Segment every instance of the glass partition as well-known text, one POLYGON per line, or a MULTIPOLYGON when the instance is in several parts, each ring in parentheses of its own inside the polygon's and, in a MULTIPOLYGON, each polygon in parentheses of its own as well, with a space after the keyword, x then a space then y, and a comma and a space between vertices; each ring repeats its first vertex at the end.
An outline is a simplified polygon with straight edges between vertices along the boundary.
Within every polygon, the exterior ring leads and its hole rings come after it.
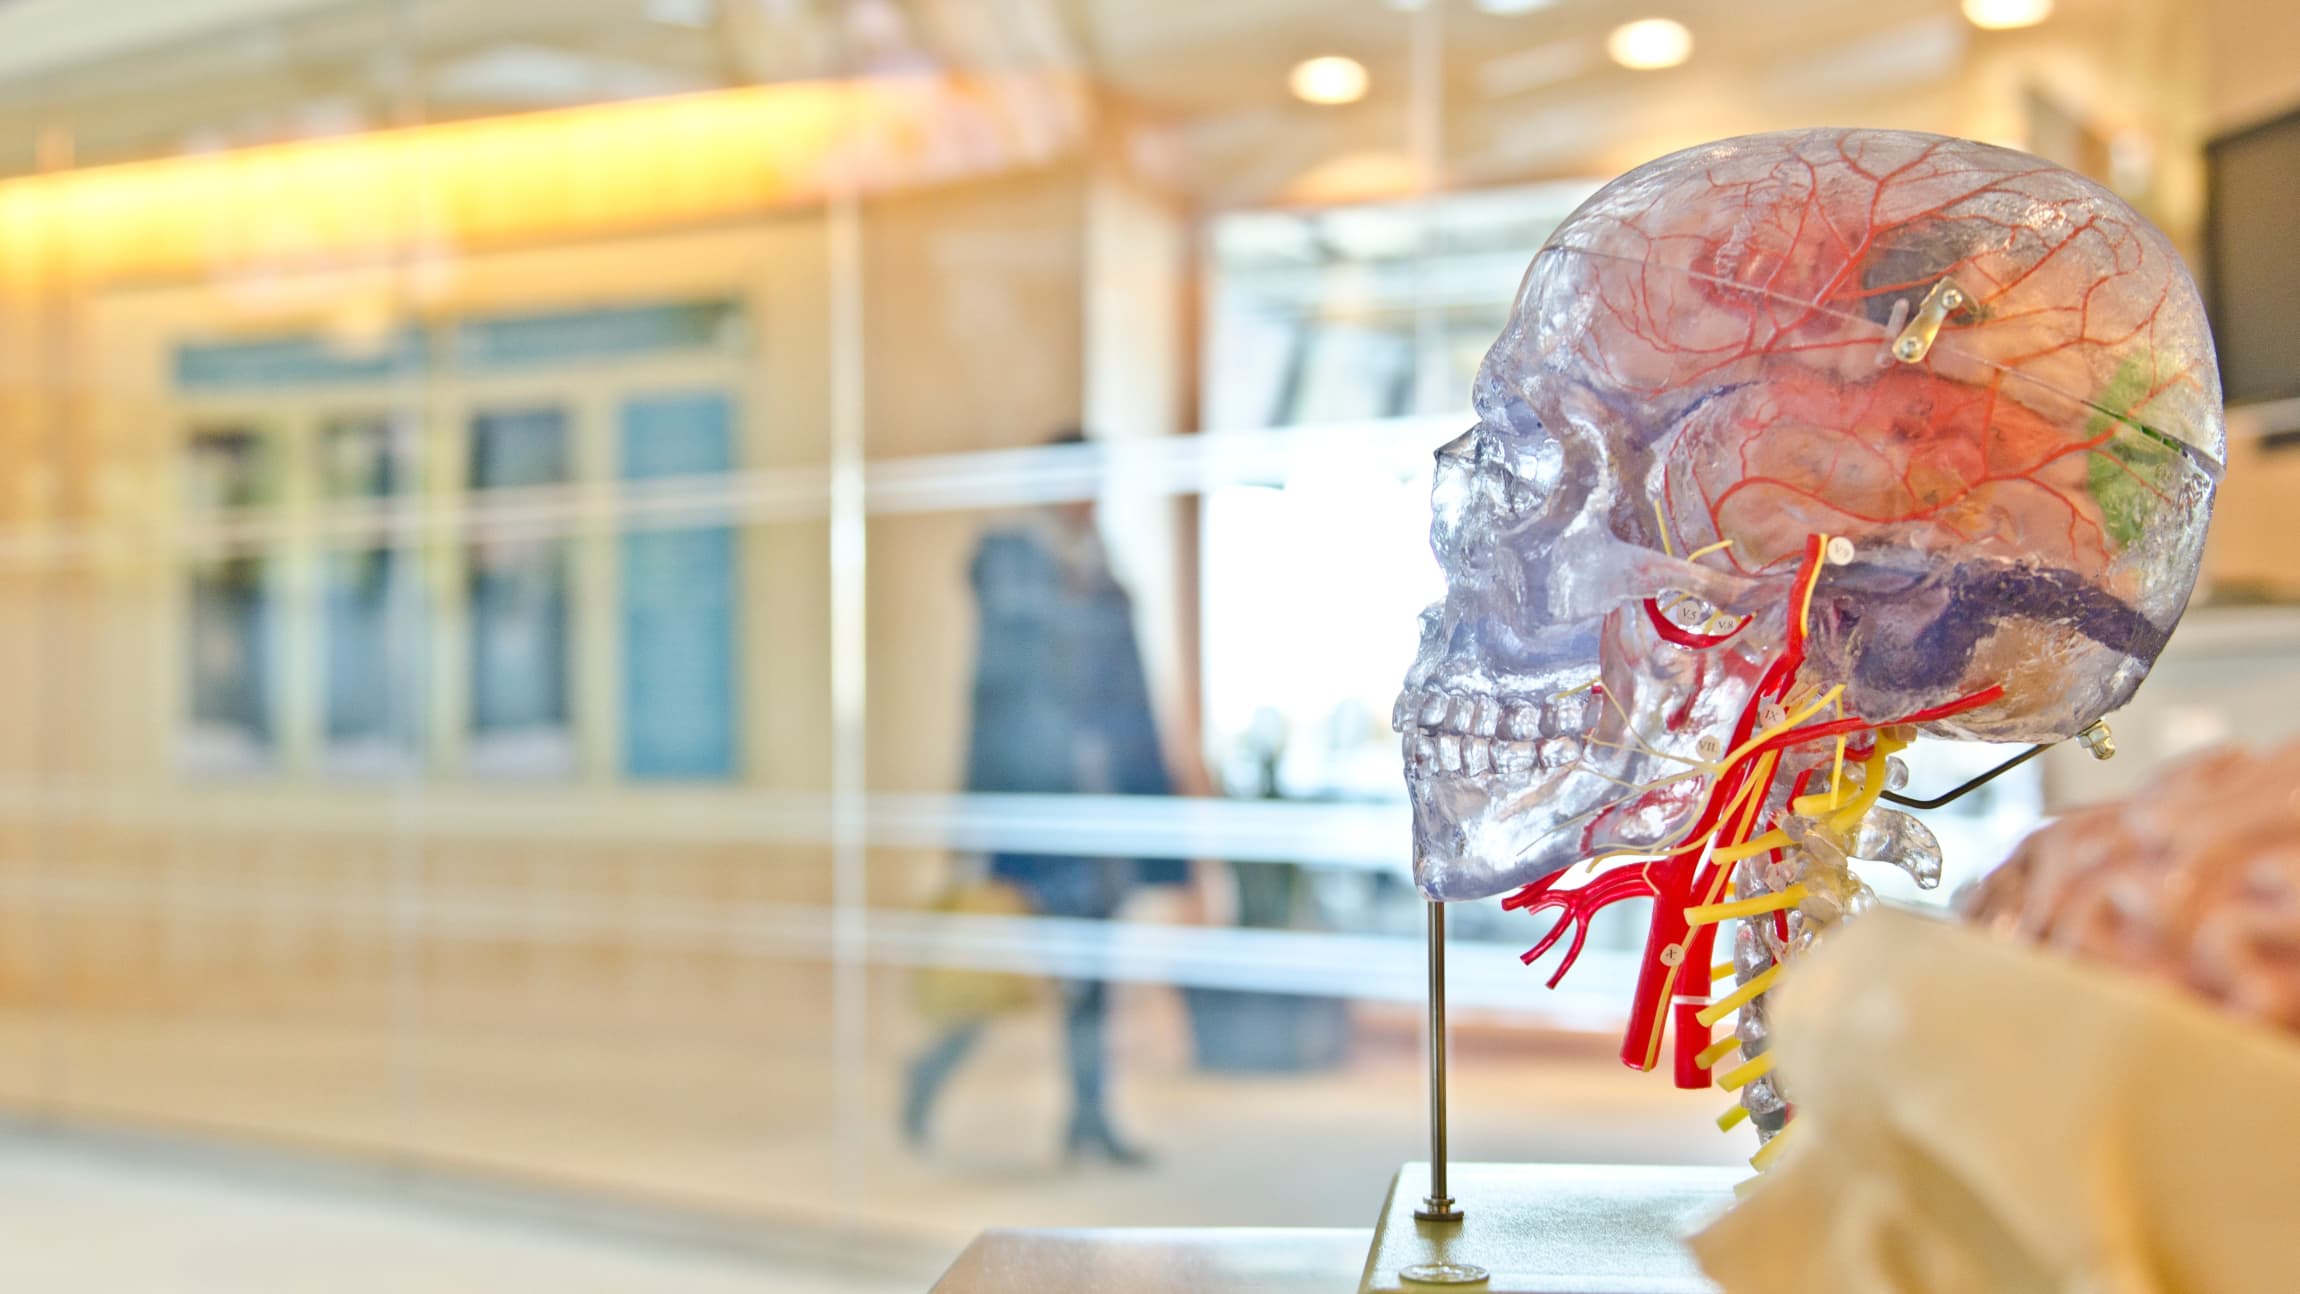
MULTIPOLYGON (((0 1105, 9 1113, 379 1159, 712 1216, 797 1249, 871 1236, 879 1264, 923 1279, 980 1226, 1073 1223, 1368 1224, 1395 1163, 1420 1154, 1421 923, 1391 709, 1422 608, 1443 589, 1426 541, 1430 453, 1467 425, 1469 384, 1535 248, 1608 175, 1702 137, 1823 120, 1872 120, 2013 142, 2090 169, 2191 241, 2203 71, 2169 2, 1994 35, 1942 14, 1848 4, 1692 5, 1690 62, 1641 72, 1609 60, 1605 7, 1480 2, 937 6, 645 0, 283 3, 172 5, 142 33, 35 44, 0 5, 0 747, 0 1105)), ((1456 1150, 1471 1157, 1736 1162, 1747 1152, 1707 1127, 1717 1102, 1611 1060, 1643 913, 1616 909, 1560 989, 1519 960, 1545 927, 1487 902, 1455 914, 1456 1150)), ((1964 880, 2103 774, 2059 751, 1932 819, 1964 880)), ((2183 633, 2164 666, 2179 681, 2118 777, 2227 720, 2235 668, 2182 664, 2183 633)), ((1919 749, 1914 789, 1951 787, 2011 752, 1919 749)), ((2195 639, 2271 674, 2286 645, 2237 625, 2195 639)))

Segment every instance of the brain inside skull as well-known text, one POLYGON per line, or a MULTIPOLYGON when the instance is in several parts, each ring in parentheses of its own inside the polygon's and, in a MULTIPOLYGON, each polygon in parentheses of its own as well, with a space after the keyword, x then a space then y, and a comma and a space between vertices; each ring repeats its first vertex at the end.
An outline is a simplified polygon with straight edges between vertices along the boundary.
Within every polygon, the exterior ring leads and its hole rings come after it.
POLYGON ((1690 901, 1752 893, 1819 850, 1921 867, 1930 836, 1876 801, 1892 750, 1917 734, 2035 743, 2070 737, 2129 698, 2164 644, 2192 589, 2224 448, 2216 365, 2199 298, 2167 240, 2099 185, 2032 156, 1966 141, 1896 132, 1819 130, 1725 140, 1654 161, 1601 188, 1538 252, 1474 388, 1478 425, 1439 451, 1431 535, 1449 590, 1423 617, 1421 646, 1396 710, 1415 813, 1417 882, 1434 899, 1505 894, 1575 910, 1699 881, 1690 901), (1737 873, 1727 854, 1799 822, 1821 826, 1793 848, 1754 850, 1737 873), (1566 868, 1637 856, 1638 872, 1567 885, 1566 868))

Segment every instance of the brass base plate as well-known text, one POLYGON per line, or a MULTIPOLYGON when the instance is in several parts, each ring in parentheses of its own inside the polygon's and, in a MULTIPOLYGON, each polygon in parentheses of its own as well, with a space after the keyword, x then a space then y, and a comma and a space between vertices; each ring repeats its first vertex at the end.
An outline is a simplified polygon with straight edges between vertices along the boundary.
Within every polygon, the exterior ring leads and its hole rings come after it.
POLYGON ((1403 1279, 1403 1269, 1436 1265, 1485 1268, 1486 1281, 1451 1287, 1494 1294, 1715 1294, 1715 1287, 1699 1274, 1680 1239, 1731 1202, 1733 1184, 1748 1174, 1734 1169, 1456 1163, 1449 1166, 1449 1189, 1464 1216, 1460 1222, 1419 1222, 1414 1215, 1428 1189, 1428 1165, 1418 1162, 1405 1164, 1393 1179, 1361 1280, 1360 1294, 1432 1294, 1440 1286, 1403 1279))

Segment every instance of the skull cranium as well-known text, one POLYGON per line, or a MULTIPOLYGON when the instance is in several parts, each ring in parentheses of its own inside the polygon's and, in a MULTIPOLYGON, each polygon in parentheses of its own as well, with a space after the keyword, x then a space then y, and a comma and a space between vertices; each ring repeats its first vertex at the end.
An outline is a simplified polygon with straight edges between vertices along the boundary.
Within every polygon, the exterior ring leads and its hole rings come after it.
POLYGON ((1983 144, 1901 132, 1818 130, 1724 140, 1652 162, 1607 185, 1562 225, 1537 255, 1474 388, 1478 425, 1438 452, 1431 533, 1448 596, 1424 613, 1421 644, 1396 710, 1415 815, 1416 881, 1434 899, 1500 894, 1604 853, 1657 852, 1687 833, 1766 695, 1824 699, 1841 715, 1963 739, 2043 741, 2067 738, 2128 699, 2161 649, 2193 586, 2224 446, 2215 362, 2199 298, 2165 238, 2099 185, 2036 158, 1983 144))

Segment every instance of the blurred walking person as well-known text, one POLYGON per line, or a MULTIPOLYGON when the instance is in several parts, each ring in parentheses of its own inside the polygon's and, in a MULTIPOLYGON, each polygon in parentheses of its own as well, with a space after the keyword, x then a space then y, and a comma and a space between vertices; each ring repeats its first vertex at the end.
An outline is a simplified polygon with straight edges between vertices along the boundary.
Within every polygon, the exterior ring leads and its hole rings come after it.
MULTIPOLYGON (((1172 792, 1135 633, 1131 597, 1113 575, 1099 537, 1092 501, 1051 506, 982 536, 970 565, 979 629, 965 786, 970 792, 1166 795, 1172 792)), ((988 877, 1020 895, 1030 911, 1047 916, 1108 920, 1140 885, 1183 883, 1188 865, 1182 861, 1001 852, 988 858, 988 877)), ((1072 1102, 1064 1150, 1071 1159, 1098 1156, 1120 1164, 1141 1164, 1146 1156, 1116 1133, 1108 1108, 1108 985, 1102 978, 1062 981, 1058 991, 1072 1102)), ((903 1131, 914 1146, 924 1145, 937 1095, 983 1034, 986 1017, 952 1022, 928 1047, 909 1070, 903 1131)), ((1071 429, 1050 443, 1083 444, 1084 434, 1071 429)))

